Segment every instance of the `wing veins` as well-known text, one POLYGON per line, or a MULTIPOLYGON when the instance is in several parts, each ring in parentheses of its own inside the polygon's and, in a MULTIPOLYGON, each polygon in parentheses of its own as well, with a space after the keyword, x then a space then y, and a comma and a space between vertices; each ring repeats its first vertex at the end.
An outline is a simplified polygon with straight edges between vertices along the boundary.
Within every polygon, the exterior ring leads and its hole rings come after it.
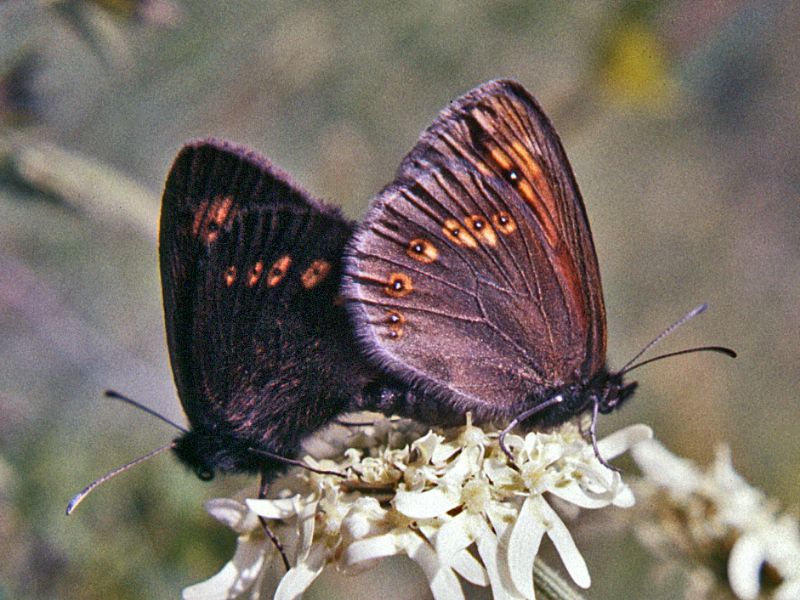
MULTIPOLYGON (((427 278, 431 279, 446 286, 470 296, 474 297, 475 293, 463 287, 461 287, 447 280, 427 272, 423 271, 416 267, 406 265, 399 262, 392 258, 372 253, 367 253, 362 250, 359 251, 360 256, 367 256, 390 264, 390 265, 409 270, 413 273, 421 275, 423 280, 427 278)), ((355 276, 364 281, 370 281, 377 285, 373 279, 367 279, 362 273, 355 276)))
MULTIPOLYGON (((495 253, 488 249, 484 243, 479 243, 484 255, 488 257, 507 284, 509 288, 514 288, 513 284, 508 275, 502 267, 495 253)), ((461 180, 456 172, 448 168, 448 171, 452 177, 453 181, 458 185, 467 197, 472 198, 473 196, 461 180)), ((492 219, 486 212, 484 208, 479 202, 475 201, 474 203, 480 211, 487 223, 491 223, 492 219)), ((455 197, 449 191, 445 192, 455 201, 455 197)), ((464 210, 467 216, 469 216, 468 211, 464 210)))
POLYGON ((423 307, 391 302, 386 302, 374 299, 361 297, 359 300, 365 303, 383 308, 389 308, 407 311, 425 313, 457 320, 462 322, 484 324, 487 320, 480 318, 471 318, 460 315, 423 307))

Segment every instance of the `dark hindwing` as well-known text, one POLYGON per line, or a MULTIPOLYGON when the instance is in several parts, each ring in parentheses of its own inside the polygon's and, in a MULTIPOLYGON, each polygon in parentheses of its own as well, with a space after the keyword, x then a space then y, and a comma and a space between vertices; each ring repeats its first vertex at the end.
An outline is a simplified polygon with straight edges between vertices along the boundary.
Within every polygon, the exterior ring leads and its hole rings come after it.
POLYGON ((315 430, 340 411, 359 384, 362 371, 354 357, 354 344, 338 294, 343 248, 353 228, 337 211, 314 200, 258 155, 239 146, 211 140, 188 145, 181 151, 168 177, 163 200, 159 246, 168 345, 177 389, 193 430, 211 437, 212 466, 240 471, 255 455, 244 456, 250 445, 288 456, 295 454, 300 436, 315 430))
POLYGON ((562 384, 588 379, 604 366, 606 341, 605 316, 597 262, 585 211, 576 183, 557 134, 537 103, 520 85, 509 81, 490 81, 456 100, 440 114, 400 165, 396 179, 374 199, 364 222, 348 247, 344 290, 363 345, 374 360, 407 382, 432 389, 462 408, 499 415, 531 395, 562 384))

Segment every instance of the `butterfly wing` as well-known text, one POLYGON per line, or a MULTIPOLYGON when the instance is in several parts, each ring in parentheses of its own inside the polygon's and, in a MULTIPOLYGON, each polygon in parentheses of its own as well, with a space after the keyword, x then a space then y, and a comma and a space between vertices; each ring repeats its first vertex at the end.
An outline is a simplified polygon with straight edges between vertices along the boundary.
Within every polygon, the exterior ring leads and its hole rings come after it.
POLYGON ((229 449, 213 448, 203 452, 220 455, 210 462, 234 471, 255 457, 246 450, 252 446, 289 456, 296 452, 299 437, 316 429, 340 411, 359 384, 363 374, 355 357, 354 343, 338 294, 343 248, 354 227, 335 210, 315 201, 257 154, 229 143, 211 140, 187 145, 177 158, 168 178, 163 199, 159 245, 168 347, 179 396, 193 429, 209 433, 210 444, 228 445, 229 449))
POLYGON ((488 415, 504 414, 531 394, 589 378, 604 366, 606 341, 605 318, 598 266, 586 214, 575 180, 557 134, 535 100, 516 82, 494 80, 475 89, 446 107, 399 166, 395 180, 374 199, 365 220, 348 247, 344 291, 363 346, 374 360, 403 380, 438 393, 464 409, 488 415))

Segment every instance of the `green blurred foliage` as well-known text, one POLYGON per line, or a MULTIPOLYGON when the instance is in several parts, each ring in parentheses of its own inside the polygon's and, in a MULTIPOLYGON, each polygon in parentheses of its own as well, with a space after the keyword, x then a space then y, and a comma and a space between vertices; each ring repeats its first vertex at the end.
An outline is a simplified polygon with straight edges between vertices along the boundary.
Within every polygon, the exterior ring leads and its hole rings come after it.
MULTIPOLYGON (((95 492, 69 520, 62 512, 69 497, 94 477, 164 442, 175 433, 145 416, 101 398, 103 388, 116 388, 179 420, 181 416, 165 351, 155 241, 160 186, 171 159, 185 139, 212 135, 228 137, 259 149, 316 194, 342 203, 355 218, 445 102, 487 79, 513 76, 534 92, 561 132, 587 204, 605 284, 611 364, 619 366, 657 332, 693 305, 708 300, 712 309, 661 346, 662 351, 709 343, 729 344, 741 353, 736 362, 705 354, 666 361, 637 372, 642 388, 625 410, 601 423, 605 431, 639 420, 677 452, 704 462, 717 442, 730 442, 739 471, 785 504, 797 503, 800 467, 798 380, 800 262, 799 127, 796 99, 799 12, 793 3, 612 1, 591 3, 337 2, 116 2, 7 0, 0 4, 0 517, 0 598, 174 598, 181 587, 211 575, 232 553, 232 535, 204 514, 202 500, 239 490, 248 480, 238 477, 203 485, 167 456, 135 469, 95 492)), ((594 517, 581 525, 581 539, 594 579, 592 598, 655 597, 648 573, 653 566, 627 535, 594 517)), ((310 598, 421 597, 419 576, 397 560, 360 583, 334 574, 317 583, 310 598)))

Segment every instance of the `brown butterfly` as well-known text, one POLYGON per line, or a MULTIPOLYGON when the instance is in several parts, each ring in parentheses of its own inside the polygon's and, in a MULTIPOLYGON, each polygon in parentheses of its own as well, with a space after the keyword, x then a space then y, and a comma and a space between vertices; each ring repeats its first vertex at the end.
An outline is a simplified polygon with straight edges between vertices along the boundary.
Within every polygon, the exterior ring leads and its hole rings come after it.
MULTIPOLYGON (((191 427, 160 450, 171 449, 204 480, 217 472, 260 472, 262 497, 270 480, 299 454, 301 440, 345 412, 370 409, 440 425, 462 422, 468 410, 475 420, 506 423, 501 439, 516 425, 549 427, 592 410, 592 443, 598 414, 616 409, 637 386, 623 381, 624 374, 659 357, 633 365, 645 350, 706 307, 700 306, 660 335, 619 372, 606 367, 606 320, 598 265, 585 209, 560 140, 541 108, 519 83, 492 80, 456 100, 440 114, 401 163, 395 180, 374 199, 363 223, 355 228, 334 209, 310 197, 263 157, 234 143, 209 140, 186 145, 170 170, 163 197, 159 245, 167 338, 176 386, 191 427)), ((70 511, 108 475, 89 486, 70 502, 70 511)), ((735 355, 727 348, 703 347, 663 355, 709 350, 735 355)))
MULTIPOLYGON (((622 381, 633 362, 614 374, 606 365, 606 318, 599 269, 586 212, 572 171, 557 133, 533 97, 518 82, 499 80, 485 83, 455 101, 440 114, 400 165, 395 180, 375 198, 347 250, 343 288, 361 346, 374 363, 412 387, 413 405, 431 401, 461 415, 470 410, 477 421, 498 421, 509 425, 500 438, 522 420, 527 427, 556 425, 591 409, 593 443, 597 414, 610 412, 631 396, 637 384, 622 381)), ((414 406, 400 407, 400 412, 415 415, 414 406)), ((678 323, 704 310, 701 306, 678 323)), ((704 348, 731 354, 730 349, 704 348)))

